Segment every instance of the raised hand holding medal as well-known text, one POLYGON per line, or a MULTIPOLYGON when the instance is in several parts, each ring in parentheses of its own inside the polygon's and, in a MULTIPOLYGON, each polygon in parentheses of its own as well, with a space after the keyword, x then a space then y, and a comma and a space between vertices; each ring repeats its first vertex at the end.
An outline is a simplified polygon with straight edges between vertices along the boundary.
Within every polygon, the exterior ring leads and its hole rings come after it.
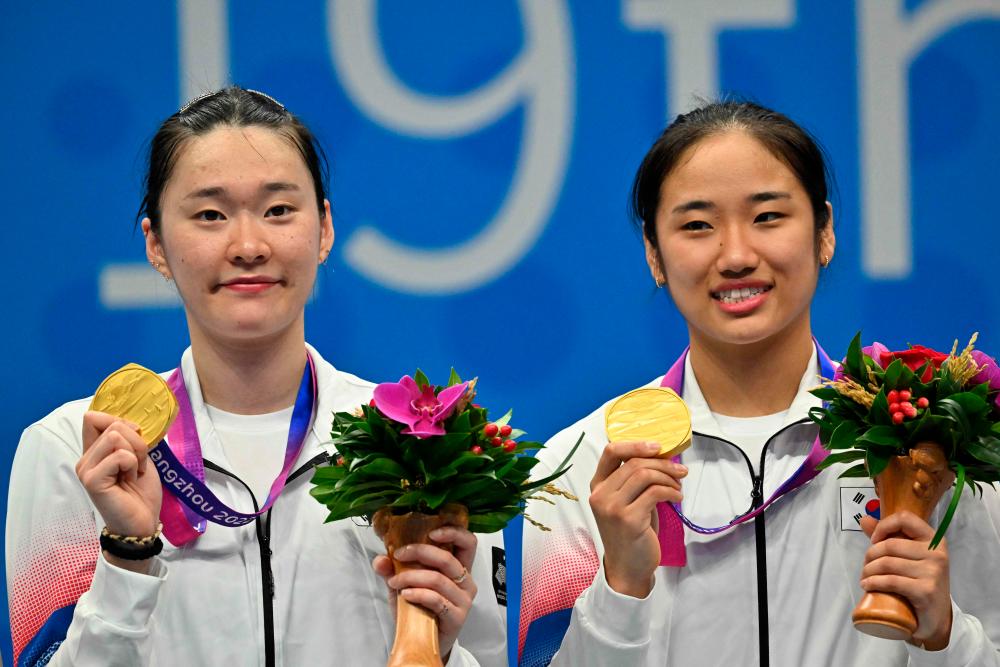
POLYGON ((672 519, 657 512, 662 502, 679 502, 681 498, 681 480, 687 472, 670 458, 691 443, 691 422, 687 408, 675 391, 663 388, 643 388, 628 393, 612 402, 605 411, 605 430, 609 443, 604 449, 592 480, 590 501, 606 551, 604 560, 607 582, 617 592, 639 598, 645 597, 651 588, 653 572, 660 564, 665 548, 660 536, 662 521, 672 519))
MULTIPOLYGON (((123 536, 142 537, 153 535, 157 526, 162 496, 160 481, 156 474, 150 474, 147 452, 150 446, 160 441, 177 413, 177 402, 163 379, 151 371, 135 364, 130 364, 109 375, 99 387, 83 420, 83 455, 76 467, 77 474, 103 519, 109 532, 123 536)), ((135 570, 144 570, 144 565, 120 561, 109 555, 109 560, 120 566, 135 570)))

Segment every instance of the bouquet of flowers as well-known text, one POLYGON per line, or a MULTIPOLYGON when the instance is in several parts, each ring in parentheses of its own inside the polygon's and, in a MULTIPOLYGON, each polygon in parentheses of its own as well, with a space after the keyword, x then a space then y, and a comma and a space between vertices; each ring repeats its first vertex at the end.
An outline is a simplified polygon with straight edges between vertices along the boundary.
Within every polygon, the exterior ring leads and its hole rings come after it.
POLYGON ((821 441, 832 453, 820 466, 824 467, 843 462, 860 462, 844 472, 842 476, 875 477, 885 470, 893 456, 903 455, 920 442, 935 442, 943 448, 948 468, 956 474, 958 482, 950 504, 933 541, 935 547, 945 532, 960 498, 961 488, 966 484, 981 494, 981 482, 992 484, 1000 480, 1000 367, 993 358, 973 348, 976 335, 961 353, 957 353, 957 342, 949 355, 918 345, 904 351, 892 352, 878 342, 862 349, 859 333, 851 343, 847 356, 834 378, 812 393, 828 402, 828 407, 813 410, 811 416, 820 426, 821 441))
POLYGON ((472 403, 476 381, 464 382, 453 371, 447 387, 433 386, 419 369, 413 377, 405 376, 397 383, 382 383, 375 388, 373 400, 353 413, 343 412, 335 414, 331 436, 338 455, 329 465, 316 469, 311 494, 330 510, 327 522, 356 516, 371 519, 379 509, 388 508, 394 515, 409 512, 435 513, 448 504, 463 505, 468 511, 468 530, 484 533, 500 531, 512 518, 524 512, 524 501, 537 497, 537 491, 557 495, 568 495, 550 483, 566 471, 573 450, 553 474, 537 480, 529 480, 530 472, 539 461, 525 452, 543 448, 539 442, 517 441, 525 433, 509 424, 511 413, 490 422, 486 409, 472 403))
MULTIPOLYGON (((975 349, 976 334, 960 353, 957 341, 949 354, 918 345, 895 352, 878 343, 862 348, 859 332, 851 342, 846 357, 835 376, 811 392, 826 402, 824 408, 813 408, 809 416, 819 424, 821 443, 832 452, 819 466, 857 462, 840 476, 874 478, 882 506, 882 517, 906 508, 927 520, 943 493, 956 481, 951 500, 930 544, 933 549, 940 543, 955 512, 965 485, 981 495, 983 483, 1000 482, 1000 367, 993 358, 975 349)), ((866 603, 864 599, 855 612, 855 624, 864 631, 884 637, 907 638, 907 633, 888 634, 886 618, 875 621, 860 619, 859 612, 866 603)))
MULTIPOLYGON (((540 493, 576 499, 551 483, 567 470, 576 446, 551 475, 531 481, 530 473, 539 460, 526 452, 543 448, 539 442, 517 440, 525 433, 510 426, 511 412, 491 422, 486 409, 474 403, 476 380, 465 382, 453 371, 446 386, 434 386, 419 369, 413 377, 405 376, 398 382, 377 385, 371 402, 352 412, 335 413, 331 436, 338 455, 328 465, 316 468, 311 494, 329 509, 328 522, 357 516, 372 522, 391 558, 395 548, 416 541, 427 541, 426 533, 442 525, 459 525, 475 532, 487 533, 502 530, 513 517, 524 513, 526 500, 545 499, 540 493)), ((390 664, 438 664, 435 617, 399 597, 397 603, 397 633, 390 664), (418 628, 410 637, 402 637, 400 630, 418 628)), ((404 566, 393 560, 397 572, 404 566)))

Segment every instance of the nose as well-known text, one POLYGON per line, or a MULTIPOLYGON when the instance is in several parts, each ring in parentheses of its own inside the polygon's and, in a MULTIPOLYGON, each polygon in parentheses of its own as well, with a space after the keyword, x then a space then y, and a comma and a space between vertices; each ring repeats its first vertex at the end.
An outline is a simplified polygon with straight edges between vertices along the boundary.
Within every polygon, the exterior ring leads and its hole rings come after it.
POLYGON ((232 220, 230 228, 230 240, 227 250, 227 258, 235 264, 254 265, 265 262, 270 258, 271 250, 263 226, 250 215, 241 215, 232 220))
POLYGON ((731 277, 741 277, 750 273, 758 267, 759 257, 751 241, 750 230, 739 224, 724 224, 719 239, 719 245, 716 264, 719 273, 731 277))

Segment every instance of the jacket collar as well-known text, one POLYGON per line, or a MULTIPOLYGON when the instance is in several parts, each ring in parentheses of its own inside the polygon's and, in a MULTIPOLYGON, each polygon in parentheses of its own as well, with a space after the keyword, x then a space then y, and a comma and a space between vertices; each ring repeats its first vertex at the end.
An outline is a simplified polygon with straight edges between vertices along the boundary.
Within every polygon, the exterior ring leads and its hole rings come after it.
MULTIPOLYGON (((693 430, 703 434, 725 440, 726 438, 708 405, 704 397, 691 366, 689 353, 685 359, 682 397, 691 414, 693 430)), ((819 385, 821 371, 816 347, 814 346, 810 359, 802 376, 795 396, 787 412, 781 429, 807 418, 810 408, 822 406, 822 401, 808 392, 819 385)))
MULTIPOLYGON (((352 401, 365 391, 360 387, 349 387, 345 374, 341 373, 325 360, 315 348, 306 343, 306 349, 314 361, 317 386, 317 402, 310 434, 299 457, 300 464, 329 449, 323 445, 330 441, 330 428, 334 412, 353 409, 352 401)), ((204 458, 222 463, 226 460, 210 417, 206 409, 191 348, 187 347, 182 356, 181 366, 195 419, 204 458)), ((365 399, 360 397, 357 405, 365 399)))

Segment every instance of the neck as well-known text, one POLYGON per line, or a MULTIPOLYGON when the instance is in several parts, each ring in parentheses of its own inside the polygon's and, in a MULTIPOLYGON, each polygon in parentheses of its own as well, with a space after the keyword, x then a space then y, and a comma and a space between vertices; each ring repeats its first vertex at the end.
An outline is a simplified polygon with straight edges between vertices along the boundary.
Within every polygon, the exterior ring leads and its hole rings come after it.
POLYGON ((808 315, 801 322, 767 339, 751 344, 731 344, 709 339, 691 329, 690 363, 709 408, 714 412, 733 417, 753 417, 778 413, 788 409, 793 401, 812 354, 813 346, 808 315))
POLYGON ((229 342, 210 339, 201 332, 191 329, 191 345, 204 402, 223 411, 247 415, 275 412, 293 405, 300 385, 305 362, 304 332, 300 324, 295 331, 284 332, 265 341, 229 342))

